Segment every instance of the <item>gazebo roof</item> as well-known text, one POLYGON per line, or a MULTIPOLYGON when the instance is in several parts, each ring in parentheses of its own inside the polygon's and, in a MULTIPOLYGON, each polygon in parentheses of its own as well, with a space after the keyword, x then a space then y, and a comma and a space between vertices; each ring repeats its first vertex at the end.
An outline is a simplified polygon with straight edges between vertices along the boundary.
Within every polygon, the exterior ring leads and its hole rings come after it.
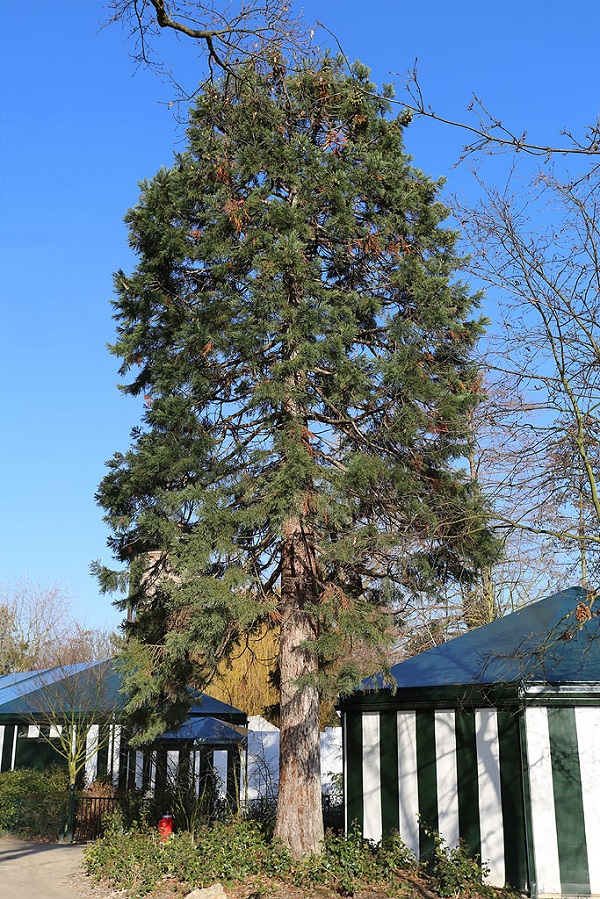
MULTIPOLYGON (((577 607, 588 598, 586 591, 579 587, 571 587, 463 634, 443 644, 405 660, 392 667, 391 672, 395 680, 398 700, 412 695, 452 695, 462 688, 484 690, 492 685, 530 692, 541 687, 564 688, 586 692, 600 685, 600 620, 593 614, 590 619, 579 621, 576 616, 577 607)), ((363 689, 371 698, 370 705, 377 701, 372 691, 377 689, 382 700, 392 692, 379 675, 364 682, 363 689)), ((359 692, 343 702, 342 706, 348 708, 361 701, 359 692)))
MULTIPOLYGON (((105 660, 11 674, 0 676, 0 722, 31 722, 41 718, 56 717, 57 722, 62 719, 89 715, 118 717, 124 707, 126 699, 122 691, 122 679, 113 660, 105 660)), ((244 712, 205 694, 192 693, 193 704, 189 713, 189 719, 181 727, 201 727, 201 723, 206 720, 217 723, 212 725, 216 743, 231 742, 235 729, 230 725, 245 725, 248 719, 244 712), (219 728, 222 723, 226 729, 221 732, 219 728), (220 735, 228 739, 217 739, 220 735)), ((205 728, 203 741, 209 743, 209 728, 205 728)))
POLYGON ((0 720, 55 715, 59 718, 68 709, 70 715, 84 715, 87 713, 118 714, 124 706, 124 698, 121 692, 121 681, 116 671, 112 660, 104 660, 0 676, 0 720))
POLYGON ((193 695, 194 702, 190 709, 189 714, 190 718, 208 715, 234 723, 243 725, 247 723, 247 714, 236 708, 205 693, 200 694, 195 692, 193 695))
POLYGON ((164 734, 159 738, 160 742, 183 741, 192 741, 198 745, 234 745, 243 743, 247 738, 247 730, 243 728, 211 716, 190 718, 178 728, 164 734))

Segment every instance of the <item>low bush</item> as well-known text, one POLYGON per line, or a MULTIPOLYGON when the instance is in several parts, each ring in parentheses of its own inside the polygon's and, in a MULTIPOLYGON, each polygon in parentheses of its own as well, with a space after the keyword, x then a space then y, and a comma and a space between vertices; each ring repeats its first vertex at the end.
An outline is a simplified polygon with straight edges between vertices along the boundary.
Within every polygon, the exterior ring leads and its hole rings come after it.
POLYGON ((424 827, 424 832, 433 839, 434 849, 433 857, 426 867, 428 878, 432 889, 443 899, 469 899, 473 897, 480 899, 495 899, 499 892, 483 882, 490 870, 480 862, 479 857, 474 857, 465 843, 461 841, 457 847, 451 849, 439 833, 424 827))
POLYGON ((258 825, 244 821, 225 823, 219 822, 201 829, 194 835, 187 833, 174 833, 162 844, 155 829, 125 832, 118 816, 108 828, 103 838, 85 849, 87 871, 97 879, 106 879, 119 889, 126 889, 135 897, 143 896, 152 889, 165 877, 173 877, 192 888, 206 886, 218 880, 241 881, 247 877, 261 874, 272 876, 290 869, 290 858, 282 847, 264 837, 258 825))
POLYGON ((31 839, 40 838, 52 840, 58 839, 62 835, 66 817, 68 785, 66 772, 58 768, 52 768, 43 772, 36 769, 21 769, 0 774, 0 831, 9 832, 31 839))
POLYGON ((308 856, 301 861, 293 877, 295 883, 300 886, 309 887, 314 884, 328 885, 346 895, 352 895, 361 884, 376 882, 379 878, 379 870, 378 859, 380 855, 380 849, 362 838, 359 830, 356 826, 346 837, 332 834, 328 834, 321 854, 308 856))
POLYGON ((174 877, 191 889, 209 885, 216 881, 239 882, 251 877, 277 878, 304 887, 321 884, 349 896, 360 887, 382 881, 397 886, 399 876, 415 866, 414 858, 398 837, 382 847, 364 841, 356 828, 347 838, 329 833, 326 838, 322 854, 295 862, 285 848, 274 840, 255 822, 238 820, 227 823, 218 822, 202 829, 194 836, 186 833, 175 833, 163 845, 154 831, 125 833, 119 822, 115 822, 102 839, 87 848, 85 853, 88 872, 98 879, 106 879, 116 888, 128 890, 133 897, 142 897, 167 877, 174 877))
POLYGON ((306 856, 293 872, 293 880, 297 885, 309 888, 316 883, 325 885, 344 895, 352 895, 358 890, 366 886, 380 884, 397 890, 409 872, 415 873, 418 867, 415 857, 397 833, 387 837, 380 845, 364 839, 356 823, 347 836, 330 832, 326 836, 322 854, 315 856, 306 856))

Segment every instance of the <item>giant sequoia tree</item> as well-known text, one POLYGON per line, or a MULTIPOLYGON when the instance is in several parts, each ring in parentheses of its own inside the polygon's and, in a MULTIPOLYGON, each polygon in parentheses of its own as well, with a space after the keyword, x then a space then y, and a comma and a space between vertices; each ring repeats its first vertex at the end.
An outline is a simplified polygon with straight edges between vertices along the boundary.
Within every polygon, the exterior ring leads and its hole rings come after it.
POLYGON ((469 578, 493 552, 480 495, 461 467, 468 439, 468 413, 480 398, 478 373, 470 358, 482 322, 471 317, 475 299, 453 276, 459 266, 454 233, 441 225, 447 213, 436 197, 437 186, 411 165, 403 149, 403 119, 390 119, 387 100, 376 96, 365 68, 356 64, 350 77, 328 57, 316 67, 291 74, 276 66, 207 84, 191 113, 187 149, 141 188, 140 201, 127 217, 139 264, 132 275, 116 275, 118 336, 113 348, 130 380, 123 390, 144 397, 146 409, 128 452, 114 456, 97 495, 113 531, 111 543, 119 560, 133 562, 131 600, 137 612, 130 627, 131 705, 145 734, 157 733, 185 708, 187 684, 202 687, 242 634, 272 621, 280 630, 281 760, 277 834, 297 853, 318 849, 322 835, 319 758, 319 699, 334 683, 355 684, 362 673, 355 664, 368 646, 385 647, 397 612, 412 592, 434 590, 437 583, 469 578))

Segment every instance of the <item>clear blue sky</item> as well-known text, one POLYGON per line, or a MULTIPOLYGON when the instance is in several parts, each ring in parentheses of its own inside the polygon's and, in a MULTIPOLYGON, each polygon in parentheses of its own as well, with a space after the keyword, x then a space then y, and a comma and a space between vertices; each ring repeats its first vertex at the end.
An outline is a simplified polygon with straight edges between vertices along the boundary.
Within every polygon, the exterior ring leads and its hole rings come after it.
MULTIPOLYGON (((113 335, 110 304, 113 270, 134 267, 121 217, 137 199, 137 182, 169 162, 183 136, 168 106, 173 91, 151 72, 134 67, 124 32, 118 27, 100 29, 107 16, 101 0, 30 0, 4 3, 0 25, 0 419, 2 431, 0 446, 0 587, 28 577, 48 585, 60 581, 84 620, 97 625, 115 625, 120 618, 107 597, 101 597, 87 569, 92 558, 111 559, 105 545, 107 532, 93 497, 107 458, 127 446, 130 427, 138 421, 142 404, 117 392, 117 360, 105 350, 113 335)), ((498 116, 541 141, 556 141, 562 127, 577 128, 595 120, 600 112, 598 49, 600 4, 588 0, 568 5, 548 0, 495 3, 426 0, 410 5, 395 0, 310 0, 303 5, 308 20, 321 19, 338 36, 348 56, 370 64, 376 81, 396 81, 417 59, 427 98, 444 116, 462 118, 475 91, 498 116)), ((422 122, 407 130, 407 145, 418 166, 433 176, 446 175, 452 192, 469 193, 474 185, 467 166, 455 169, 462 137, 454 130, 422 122)), ((193 84, 196 71, 190 45, 165 34, 158 46, 181 80, 193 84)))

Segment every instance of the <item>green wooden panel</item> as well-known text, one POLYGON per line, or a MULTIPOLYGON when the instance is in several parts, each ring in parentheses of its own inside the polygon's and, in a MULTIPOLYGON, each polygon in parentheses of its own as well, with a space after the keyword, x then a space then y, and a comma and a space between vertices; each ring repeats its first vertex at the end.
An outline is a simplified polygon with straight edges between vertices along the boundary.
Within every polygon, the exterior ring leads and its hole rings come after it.
POLYGON ((398 772, 398 733, 396 712, 390 713, 380 713, 380 743, 381 787, 382 831, 384 837, 399 830, 399 795, 398 772))
MULTIPOLYGON (((571 895, 590 895, 590 889, 581 777, 574 708, 548 708, 548 722, 558 848, 562 892, 571 895)), ((599 851, 597 846, 591 851, 599 851)))
POLYGON ((100 725, 99 737, 100 747, 97 756, 97 773, 96 775, 98 779, 106 778, 109 766, 109 752, 108 725, 100 725))
POLYGON ((479 807, 477 750, 476 741, 475 714, 471 711, 460 711, 456 713, 455 729, 456 737, 457 779, 458 789, 459 832, 461 838, 467 844, 473 855, 481 855, 481 841, 479 807))
MULTIPOLYGON (((435 730, 434 714, 433 710, 419 710, 416 714, 416 737, 418 773, 417 778, 419 809, 421 821, 428 829, 438 830, 437 785, 435 730)), ((428 836, 421 827, 419 842, 421 860, 426 862, 432 859, 434 850, 434 844, 433 837, 428 836)))
POLYGON ((348 831, 356 820, 362 831, 364 822, 363 805, 362 745, 362 715, 358 712, 349 712, 344 715, 345 729, 346 759, 346 827, 348 831))
POLYGON ((16 725, 5 725, 4 738, 0 768, 2 772, 11 770, 12 752, 15 729, 16 725))
POLYGON ((529 777, 529 765, 525 713, 521 712, 519 716, 519 727, 522 763, 524 815, 525 823, 528 881, 528 892, 530 896, 537 896, 537 877, 535 863, 535 855, 533 845, 532 810, 530 782, 529 777))
POLYGON ((152 751, 144 747, 143 754, 143 762, 142 785, 142 790, 145 794, 150 789, 151 785, 152 755, 152 751))
POLYGON ((508 712, 499 711, 497 715, 498 729, 501 791, 504 841, 506 884, 514 890, 526 892, 528 888, 527 845, 521 759, 520 728, 519 715, 508 712))
POLYGON ((117 765, 118 763, 118 786, 121 791, 126 790, 128 778, 129 760, 129 748, 127 735, 124 729, 122 728, 120 738, 119 751, 117 765))
POLYGON ((127 756, 127 790, 131 791, 135 789, 136 769, 136 749, 129 749, 127 756))
MULTIPOLYGON (((227 798, 231 808, 237 808, 239 803, 240 782, 241 774, 241 755, 238 747, 227 748, 227 798)), ((212 753, 209 749, 209 760, 212 766, 212 753)))
POLYGON ((15 767, 20 769, 25 768, 34 768, 38 770, 44 770, 54 765, 63 768, 67 767, 66 759, 55 750, 54 747, 44 740, 39 738, 32 738, 25 736, 19 736, 17 740, 15 763, 15 767))
POLYGON ((165 796, 167 781, 167 748, 159 747, 156 752, 156 764, 155 787, 155 798, 159 801, 163 801, 165 796))

